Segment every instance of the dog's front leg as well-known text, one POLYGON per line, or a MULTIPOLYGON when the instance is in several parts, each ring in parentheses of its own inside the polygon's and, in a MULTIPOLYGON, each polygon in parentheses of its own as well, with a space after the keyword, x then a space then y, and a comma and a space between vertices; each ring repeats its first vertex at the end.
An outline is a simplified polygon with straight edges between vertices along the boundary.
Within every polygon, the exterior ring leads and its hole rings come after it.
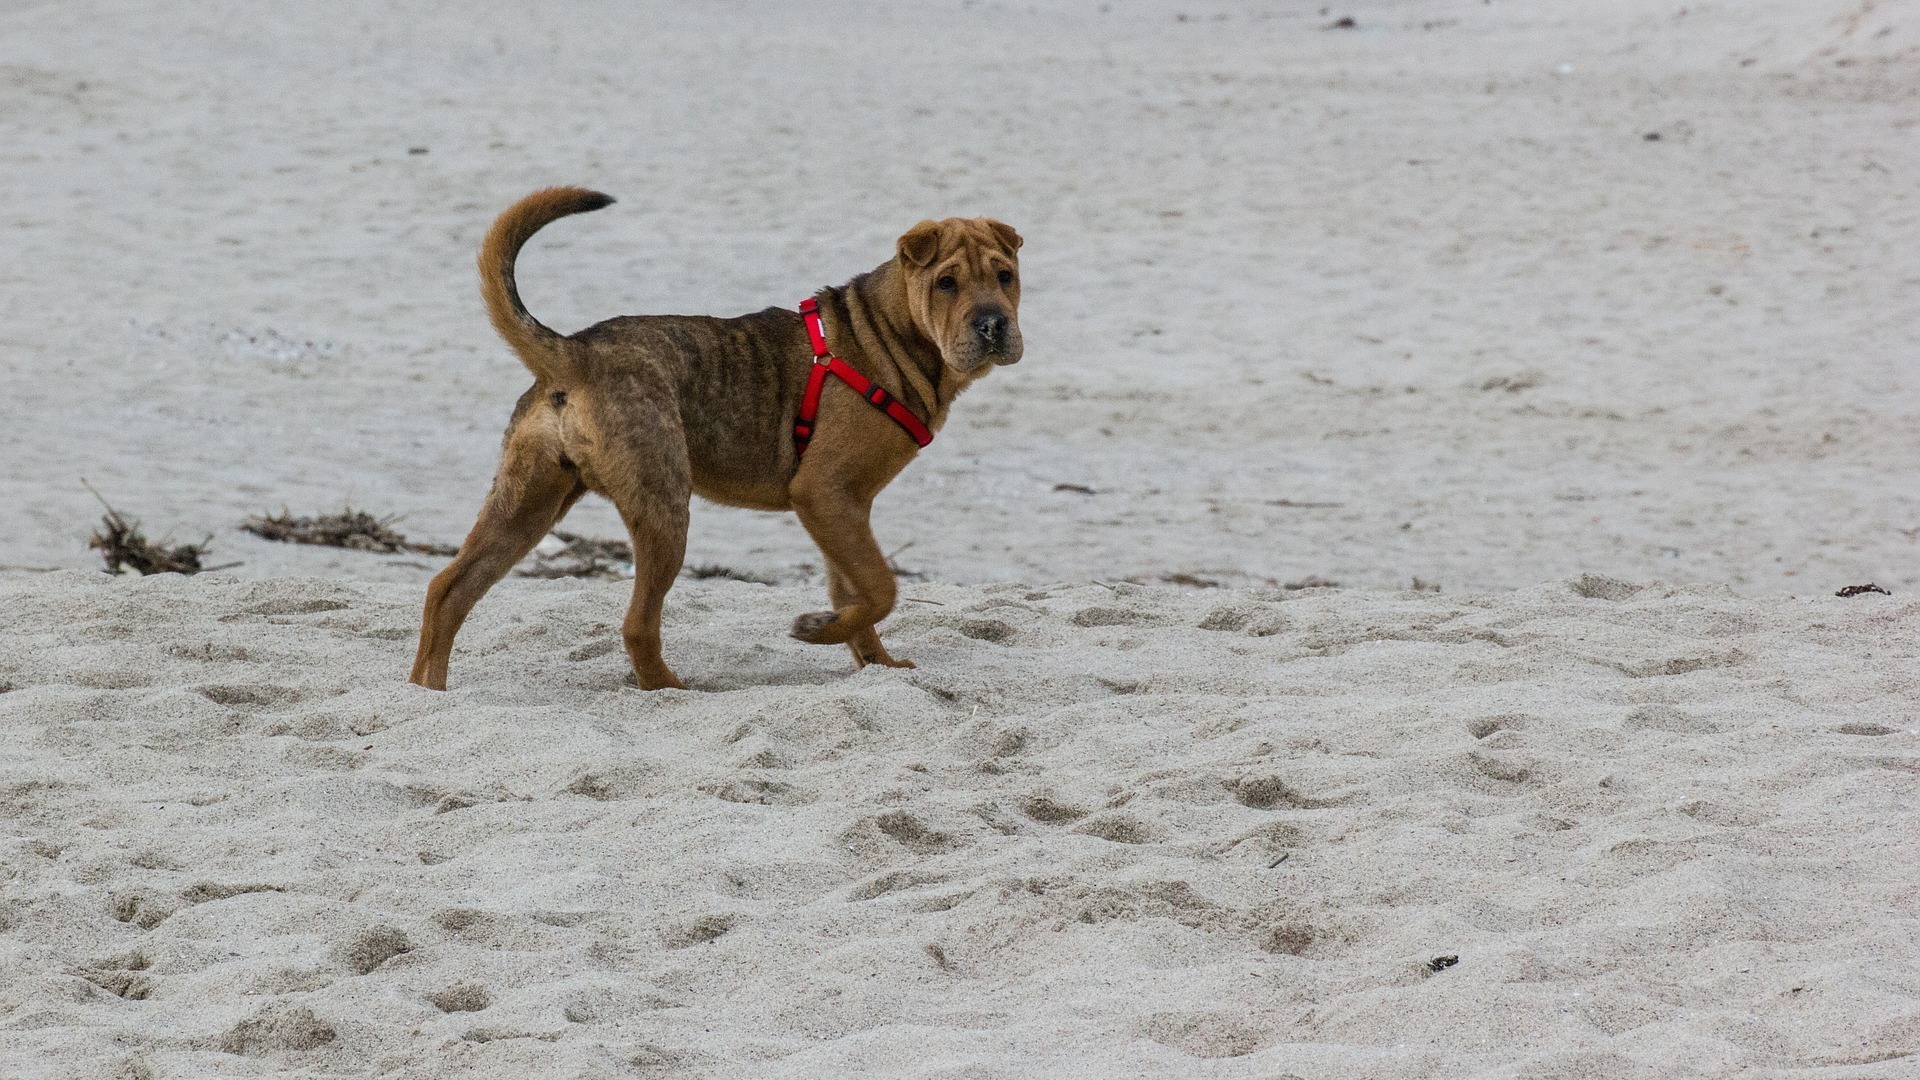
POLYGON ((828 483, 796 484, 792 492, 795 511, 822 554, 829 569, 830 598, 836 610, 800 615, 793 624, 791 636, 811 644, 853 644, 856 660, 891 663, 872 628, 892 610, 896 597, 895 579, 870 528, 871 497, 828 483))
MULTIPOLYGON (((916 666, 911 660, 892 658, 881 642, 876 630, 870 627, 852 636, 846 642, 856 661, 857 668, 870 664, 911 669, 916 666)), ((830 600, 836 610, 856 603, 857 594, 847 576, 835 566, 828 564, 828 583, 830 600)))

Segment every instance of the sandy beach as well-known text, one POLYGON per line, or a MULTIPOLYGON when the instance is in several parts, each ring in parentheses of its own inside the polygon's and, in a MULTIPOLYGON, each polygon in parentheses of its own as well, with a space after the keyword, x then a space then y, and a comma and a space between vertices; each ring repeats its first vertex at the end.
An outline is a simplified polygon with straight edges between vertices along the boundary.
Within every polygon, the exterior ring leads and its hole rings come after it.
MULTIPOLYGON (((10 257, 0 279, 0 1077, 1090 1077, 1878 1080, 1920 1075, 1920 814, 1920 336, 1909 313, 1920 277, 1920 8, 1908 1, 1231 3, 478 4, 172 5, 15 2, 0 14, 0 194, 10 257), (528 307, 567 332, 616 314, 752 312, 873 268, 918 219, 991 214, 1021 229, 1025 360, 982 381, 875 508, 876 533, 907 575, 885 639, 918 669, 854 671, 846 653, 787 639, 792 616, 822 606, 818 555, 791 517, 699 505, 687 560, 774 582, 683 579, 667 604, 667 657, 692 689, 643 694, 625 682, 620 581, 508 579, 461 634, 447 693, 405 685, 424 584, 444 559, 269 543, 237 528, 249 514, 366 508, 419 540, 457 544, 484 495, 524 369, 486 327, 471 260, 491 216, 537 186, 594 186, 621 201, 541 233, 519 265, 528 307), (210 542, 217 574, 109 577, 86 544, 103 511, 83 480, 157 538, 210 542)), ((566 527, 613 538, 617 517, 590 498, 566 527)))
POLYGON ((916 586, 889 637, 921 669, 845 671, 842 657, 783 638, 781 617, 812 590, 702 581, 677 590, 668 623, 690 691, 632 691, 610 621, 624 597, 616 584, 516 583, 480 612, 449 693, 404 686, 417 591, 394 584, 65 574, 9 586, 8 748, 5 1045, 15 1075, 253 1076, 278 1074, 648 1076, 1902 1076, 1915 1049, 1913 825, 1916 601, 1744 600, 1715 587, 1641 588, 1594 576, 1474 599, 1342 590, 1195 592, 1136 586, 916 586))

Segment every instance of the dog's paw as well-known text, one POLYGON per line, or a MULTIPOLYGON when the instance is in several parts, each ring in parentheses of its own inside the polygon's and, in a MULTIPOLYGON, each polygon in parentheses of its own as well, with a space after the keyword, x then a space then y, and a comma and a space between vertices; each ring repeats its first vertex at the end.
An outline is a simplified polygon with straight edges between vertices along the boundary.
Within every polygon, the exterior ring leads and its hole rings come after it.
POLYGON ((838 613, 831 611, 807 613, 799 616, 794 620, 791 631, 791 636, 799 640, 811 643, 819 643, 819 637, 824 630, 839 619, 838 613))
POLYGON ((663 665, 657 670, 643 674, 637 671, 629 671, 624 680, 625 684, 643 690, 678 689, 686 689, 685 684, 680 681, 674 673, 663 665))

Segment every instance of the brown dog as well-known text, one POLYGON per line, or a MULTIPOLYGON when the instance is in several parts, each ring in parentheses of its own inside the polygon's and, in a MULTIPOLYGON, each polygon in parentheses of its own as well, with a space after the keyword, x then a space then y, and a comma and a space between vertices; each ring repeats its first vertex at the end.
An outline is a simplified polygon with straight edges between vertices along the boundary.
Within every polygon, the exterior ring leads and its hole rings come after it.
MULTIPOLYGON (((832 611, 800 615, 792 636, 816 644, 847 643, 858 664, 913 665, 888 656, 874 628, 895 604, 895 579, 868 524, 872 500, 919 452, 914 436, 839 379, 827 379, 811 443, 798 454, 793 427, 814 360, 802 315, 781 307, 731 319, 691 316, 620 317, 564 338, 532 318, 518 296, 513 273, 518 251, 536 231, 560 217, 606 207, 612 198, 580 188, 551 188, 523 198, 496 220, 479 253, 482 291, 493 324, 536 377, 508 423, 501 466, 479 517, 454 560, 429 584, 412 683, 444 690, 454 636, 477 601, 542 539, 587 491, 612 500, 629 530, 635 558, 634 594, 623 625, 625 645, 640 688, 682 687, 663 659, 660 626, 663 601, 682 567, 691 495, 758 510, 794 510, 824 556, 832 611)), ((843 285, 815 293, 830 350, 893 396, 932 431, 940 428, 955 397, 988 369, 1019 360, 1017 232, 992 219, 922 221, 898 239, 895 258, 843 285)))

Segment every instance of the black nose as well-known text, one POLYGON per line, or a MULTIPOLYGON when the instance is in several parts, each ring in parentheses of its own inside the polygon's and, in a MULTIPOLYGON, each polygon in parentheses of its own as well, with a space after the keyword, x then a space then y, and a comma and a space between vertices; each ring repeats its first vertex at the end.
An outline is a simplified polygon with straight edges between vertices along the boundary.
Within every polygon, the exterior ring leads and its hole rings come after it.
POLYGON ((995 348, 1001 347, 1006 342, 1008 323, 1006 316, 997 312, 990 312, 977 315, 972 322, 972 327, 976 335, 986 344, 995 348))

